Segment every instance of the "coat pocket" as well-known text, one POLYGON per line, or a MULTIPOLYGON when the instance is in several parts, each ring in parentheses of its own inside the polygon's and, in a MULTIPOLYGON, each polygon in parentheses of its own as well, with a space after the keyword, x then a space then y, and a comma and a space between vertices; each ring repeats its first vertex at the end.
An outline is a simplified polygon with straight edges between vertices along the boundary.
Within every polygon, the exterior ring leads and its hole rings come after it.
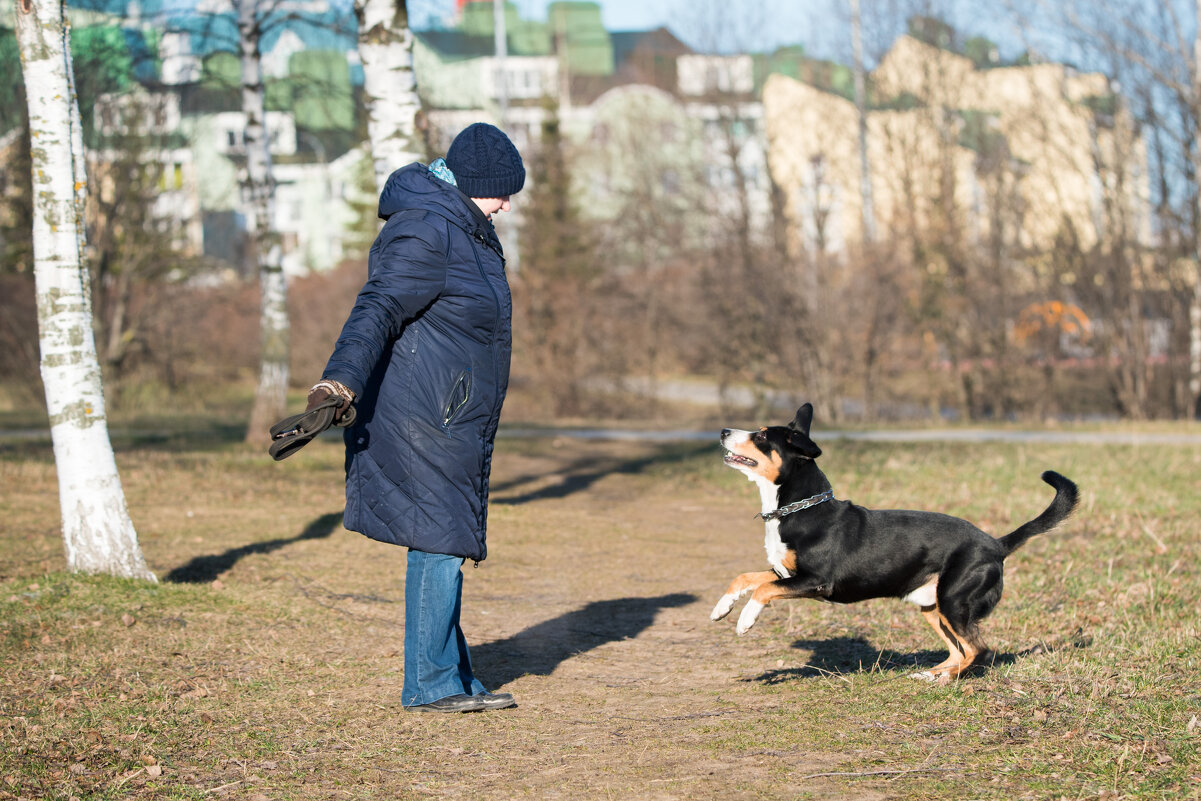
POLYGON ((456 419, 464 408, 466 407, 471 396, 471 388, 472 376, 471 369, 466 369, 456 378, 442 405, 443 412, 440 427, 444 432, 449 433, 456 419))

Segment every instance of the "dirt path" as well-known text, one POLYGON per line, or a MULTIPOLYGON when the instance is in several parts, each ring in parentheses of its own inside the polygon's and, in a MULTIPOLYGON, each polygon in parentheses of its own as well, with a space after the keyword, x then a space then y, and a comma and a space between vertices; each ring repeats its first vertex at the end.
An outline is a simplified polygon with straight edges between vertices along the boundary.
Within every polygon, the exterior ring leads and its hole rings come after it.
POLYGON ((885 505, 912 503, 968 512, 988 530, 1005 530, 1047 502, 1037 473, 1046 463, 1099 489, 1064 534, 1038 539, 1007 569, 1005 601, 986 629, 997 660, 982 676, 941 688, 910 680, 908 674, 945 656, 911 606, 887 600, 843 607, 801 602, 771 605, 745 637, 707 615, 734 574, 765 567, 755 488, 722 465, 714 442, 612 442, 565 438, 502 442, 494 466, 488 561, 465 570, 463 623, 479 676, 489 688, 515 693, 517 709, 455 717, 414 713, 401 708, 404 552, 341 529, 341 450, 335 442, 315 442, 298 458, 276 465, 257 452, 148 446, 119 456, 144 551, 162 584, 131 586, 56 573, 62 540, 55 524, 54 468, 48 452, 0 461, 8 487, 0 644, 0 798, 289 799, 905 799, 961 797, 994 799, 1068 797, 1165 797, 1194 781, 1196 695, 1178 691, 1195 672, 1195 457, 1186 448, 1120 452, 1011 445, 986 457, 970 446, 837 446, 824 456, 834 486, 885 505), (1143 480, 1129 487, 1116 467, 1132 461, 1143 480), (1138 508, 1136 520, 1110 498, 1138 508))
MULTIPOLYGON (((310 643, 304 630, 292 633, 303 652, 281 656, 286 665, 299 661, 309 678, 288 711, 262 710, 284 757, 258 769, 226 770, 224 780, 243 775, 268 798, 282 797, 723 799, 802 797, 795 778, 837 771, 848 755, 791 742, 784 733, 796 711, 786 685, 771 682, 774 671, 804 667, 808 656, 769 634, 770 611, 761 631, 738 638, 730 620, 712 624, 707 614, 734 572, 758 568, 764 557, 754 521, 752 488, 701 498, 672 476, 670 460, 715 447, 683 446, 665 461, 661 445, 644 449, 629 444, 560 442, 504 451, 497 460, 490 520, 490 557, 479 569, 466 568, 463 621, 478 676, 492 689, 513 692, 520 705, 511 711, 452 717, 407 712, 400 707, 403 576, 403 553, 345 532, 294 544, 258 564, 249 559, 224 574, 226 584, 287 568, 289 580, 267 579, 277 593, 293 582, 301 596, 344 622, 310 643), (327 667, 310 669, 304 655, 327 667)), ((817 776, 803 783, 812 797, 879 798, 879 792, 817 776)), ((275 654, 285 643, 271 642, 266 651, 275 654)))

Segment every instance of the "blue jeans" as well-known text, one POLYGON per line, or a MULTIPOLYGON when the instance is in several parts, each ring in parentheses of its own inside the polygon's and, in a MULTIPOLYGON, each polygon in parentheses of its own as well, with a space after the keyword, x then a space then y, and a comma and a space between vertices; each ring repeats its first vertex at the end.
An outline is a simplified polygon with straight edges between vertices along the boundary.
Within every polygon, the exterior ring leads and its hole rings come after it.
POLYGON ((485 691, 481 683, 474 678, 467 646, 459 623, 460 619, 463 558, 422 552, 410 549, 407 555, 405 599, 404 676, 402 692, 402 705, 409 706, 431 703, 445 697, 459 694, 476 695, 485 691))

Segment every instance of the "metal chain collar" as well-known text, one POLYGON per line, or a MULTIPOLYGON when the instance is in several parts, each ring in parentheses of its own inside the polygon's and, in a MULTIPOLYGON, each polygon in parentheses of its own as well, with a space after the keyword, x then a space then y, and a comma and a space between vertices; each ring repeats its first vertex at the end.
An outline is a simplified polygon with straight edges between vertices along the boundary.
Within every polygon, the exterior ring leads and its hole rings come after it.
POLYGON ((766 513, 760 513, 756 516, 761 518, 766 521, 776 520, 782 517, 817 505, 833 499, 835 494, 830 490, 820 494, 795 502, 766 513))

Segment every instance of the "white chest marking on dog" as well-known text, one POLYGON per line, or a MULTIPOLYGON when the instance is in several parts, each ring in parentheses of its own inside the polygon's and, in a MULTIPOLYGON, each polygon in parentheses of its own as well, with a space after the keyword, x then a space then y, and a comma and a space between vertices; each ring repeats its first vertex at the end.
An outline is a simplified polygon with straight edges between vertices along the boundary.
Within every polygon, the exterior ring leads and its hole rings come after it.
POLYGON ((928 607, 937 605, 937 587, 938 577, 934 576, 922 586, 903 597, 903 600, 917 605, 921 607, 928 607))
MULTIPOLYGON (((782 541, 779 534, 779 519, 765 522, 764 545, 768 561, 777 575, 783 578, 789 578, 792 574, 784 565, 784 559, 787 554, 787 548, 782 541)), ((752 479, 758 486, 761 494, 762 513, 768 513, 778 508, 779 487, 760 476, 755 475, 752 479)))

